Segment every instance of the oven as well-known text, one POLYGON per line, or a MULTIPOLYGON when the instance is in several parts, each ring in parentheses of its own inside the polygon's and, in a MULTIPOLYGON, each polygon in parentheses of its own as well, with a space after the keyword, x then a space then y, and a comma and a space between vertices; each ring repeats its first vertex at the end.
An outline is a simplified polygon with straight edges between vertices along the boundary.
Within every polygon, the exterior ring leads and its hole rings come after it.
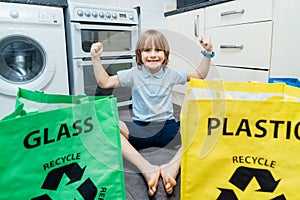
POLYGON ((90 53, 91 44, 99 41, 103 43, 104 49, 101 55, 102 64, 106 71, 110 75, 114 75, 120 70, 136 67, 135 56, 135 46, 138 38, 139 22, 137 9, 127 9, 111 7, 107 7, 91 4, 70 3, 67 10, 66 14, 68 57, 70 88, 70 94, 84 94, 89 96, 108 95, 113 95, 117 98, 118 106, 126 105, 130 104, 131 94, 131 89, 123 87, 112 89, 104 89, 99 87, 94 76, 92 63, 90 53))

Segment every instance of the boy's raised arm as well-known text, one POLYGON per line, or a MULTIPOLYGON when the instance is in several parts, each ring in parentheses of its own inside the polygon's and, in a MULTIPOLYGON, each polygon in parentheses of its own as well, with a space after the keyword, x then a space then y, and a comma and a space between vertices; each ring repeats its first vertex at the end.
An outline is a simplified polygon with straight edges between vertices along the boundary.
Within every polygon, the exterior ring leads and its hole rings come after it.
POLYGON ((103 66, 101 62, 100 56, 103 50, 103 46, 101 42, 97 42, 92 44, 90 52, 91 54, 93 64, 94 74, 95 77, 98 85, 102 88, 112 88, 119 87, 119 81, 117 75, 111 76, 108 75, 103 66))
MULTIPOLYGON (((193 70, 190 70, 188 74, 188 79, 192 78, 205 79, 208 74, 210 68, 211 62, 211 58, 206 56, 203 56, 202 60, 197 68, 193 70)), ((199 42, 204 49, 204 53, 211 55, 215 55, 213 53, 213 48, 210 37, 206 36, 202 36, 199 40, 199 42)))

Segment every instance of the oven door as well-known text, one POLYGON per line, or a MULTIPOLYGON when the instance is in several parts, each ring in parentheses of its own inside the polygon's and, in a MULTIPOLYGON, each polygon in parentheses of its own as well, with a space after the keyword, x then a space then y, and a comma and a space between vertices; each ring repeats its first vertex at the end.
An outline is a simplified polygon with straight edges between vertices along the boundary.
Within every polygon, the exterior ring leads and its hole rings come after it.
MULTIPOLYGON (((74 60, 74 81, 71 85, 72 94, 84 94, 89 96, 93 96, 114 95, 117 99, 119 106, 124 105, 129 105, 131 101, 131 89, 123 87, 116 88, 112 89, 103 89, 99 87, 95 78, 93 68, 92 61, 84 61, 80 60, 74 60)), ((124 59, 101 60, 102 64, 106 71, 110 75, 116 75, 118 71, 131 68, 136 66, 135 58, 133 56, 132 58, 124 59)))
POLYGON ((102 55, 104 57, 115 56, 132 55, 133 57, 138 34, 138 30, 137 26, 113 25, 107 25, 83 24, 72 22, 71 25, 71 39, 72 44, 73 58, 79 58, 90 57, 90 48, 92 43, 98 42, 102 42, 104 49, 102 55))

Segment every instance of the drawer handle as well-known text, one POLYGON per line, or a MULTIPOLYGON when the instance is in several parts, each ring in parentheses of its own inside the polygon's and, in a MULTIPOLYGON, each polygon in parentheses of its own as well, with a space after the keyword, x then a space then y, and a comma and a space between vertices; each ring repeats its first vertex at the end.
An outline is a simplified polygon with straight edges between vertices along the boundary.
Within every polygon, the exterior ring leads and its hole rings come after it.
POLYGON ((244 45, 220 45, 220 48, 223 49, 243 49, 244 47, 244 45))
POLYGON ((239 10, 236 10, 223 12, 219 15, 221 15, 221 17, 231 15, 240 14, 244 14, 245 12, 245 10, 243 9, 239 10))
POLYGON ((199 15, 197 15, 195 16, 194 25, 194 35, 197 37, 199 37, 199 15))

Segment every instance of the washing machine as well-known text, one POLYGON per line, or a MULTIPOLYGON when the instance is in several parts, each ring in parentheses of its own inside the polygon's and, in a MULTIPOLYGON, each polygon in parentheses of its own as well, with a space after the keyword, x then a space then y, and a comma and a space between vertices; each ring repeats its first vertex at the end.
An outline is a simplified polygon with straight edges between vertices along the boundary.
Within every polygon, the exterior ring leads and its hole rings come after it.
POLYGON ((69 94, 66 47, 64 19, 63 8, 37 5, 14 3, 10 3, 0 2, 0 119, 13 111, 15 104, 15 97, 19 87, 32 90, 40 90, 48 93, 65 94, 69 94))

